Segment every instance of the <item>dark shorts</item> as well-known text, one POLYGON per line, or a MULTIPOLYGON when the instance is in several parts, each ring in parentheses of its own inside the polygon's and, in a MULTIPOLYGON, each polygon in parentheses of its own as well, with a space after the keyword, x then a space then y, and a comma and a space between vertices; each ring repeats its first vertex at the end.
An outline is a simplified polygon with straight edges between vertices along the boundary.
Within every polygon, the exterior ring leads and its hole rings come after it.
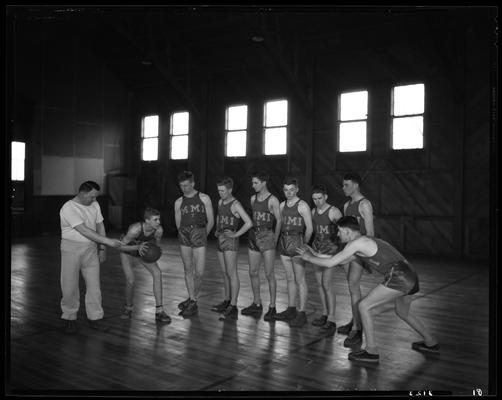
POLYGON ((320 238, 316 237, 313 242, 312 244, 312 248, 316 251, 322 254, 331 255, 333 255, 337 253, 339 249, 337 244, 327 238, 320 238))
POLYGON ((178 238, 180 245, 194 248, 207 246, 207 242, 206 227, 198 227, 180 226, 178 233, 178 238))
POLYGON ((287 234, 281 233, 279 240, 279 250, 280 254, 286 256, 290 257, 297 256, 296 249, 304 244, 304 234, 287 234))
POLYGON ((268 230, 256 231, 255 229, 251 229, 248 234, 248 248, 253 251, 262 252, 262 253, 268 250, 275 249, 275 236, 274 231, 268 230))
POLYGON ((220 234, 217 238, 217 251, 223 252, 226 251, 238 251, 239 247, 239 238, 231 238, 227 237, 222 234, 220 234))
POLYGON ((385 275, 382 284, 387 287, 393 289, 398 290, 402 292, 407 295, 411 295, 419 291, 419 284, 418 277, 415 271, 405 262, 400 261, 391 265, 389 271, 385 275))

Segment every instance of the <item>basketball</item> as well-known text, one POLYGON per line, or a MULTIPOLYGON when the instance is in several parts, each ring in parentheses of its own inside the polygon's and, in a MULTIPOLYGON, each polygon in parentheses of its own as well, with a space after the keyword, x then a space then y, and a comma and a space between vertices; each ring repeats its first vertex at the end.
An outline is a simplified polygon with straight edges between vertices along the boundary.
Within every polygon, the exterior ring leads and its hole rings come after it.
POLYGON ((142 260, 148 263, 152 263, 157 261, 161 256, 162 252, 160 248, 160 247, 153 243, 149 243, 147 248, 145 252, 141 257, 142 260))

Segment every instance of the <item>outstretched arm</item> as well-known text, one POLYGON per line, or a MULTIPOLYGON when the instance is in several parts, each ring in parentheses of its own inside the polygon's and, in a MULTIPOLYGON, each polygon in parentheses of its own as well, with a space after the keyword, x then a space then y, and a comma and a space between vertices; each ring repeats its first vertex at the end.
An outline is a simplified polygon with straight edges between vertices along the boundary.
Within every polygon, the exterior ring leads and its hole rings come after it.
POLYGON ((348 262, 356 259, 355 254, 358 250, 358 246, 355 240, 352 242, 348 243, 342 251, 329 258, 322 258, 314 255, 309 249, 310 248, 304 246, 296 250, 297 253, 300 254, 302 259, 313 264, 323 267, 331 268, 348 262))

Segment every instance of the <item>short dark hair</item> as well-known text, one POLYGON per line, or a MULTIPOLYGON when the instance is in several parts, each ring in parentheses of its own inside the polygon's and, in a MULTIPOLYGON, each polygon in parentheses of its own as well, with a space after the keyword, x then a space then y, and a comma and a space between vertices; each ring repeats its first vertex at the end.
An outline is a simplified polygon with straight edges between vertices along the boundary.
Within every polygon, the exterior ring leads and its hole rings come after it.
POLYGON ((348 228, 355 231, 360 231, 360 226, 356 217, 354 216, 345 216, 341 218, 336 222, 336 223, 338 227, 341 227, 348 228))
POLYGON ((177 177, 178 183, 185 181, 195 182, 194 181, 194 176, 192 172, 190 171, 184 171, 180 173, 179 173, 177 177))
POLYGON ((232 189, 233 187, 233 179, 230 177, 223 177, 217 181, 217 186, 224 186, 228 189, 232 189))
POLYGON ((362 182, 360 175, 358 173, 350 172, 351 173, 346 173, 343 178, 343 180, 350 180, 356 183, 360 186, 361 186, 362 182))
POLYGON ((283 185, 294 185, 298 188, 299 186, 298 179, 294 177, 286 177, 283 181, 283 185))
POLYGON ((321 184, 315 184, 317 185, 313 185, 311 191, 312 194, 319 193, 326 195, 327 193, 327 189, 325 185, 321 184))
POLYGON ((144 220, 146 220, 154 216, 160 216, 160 211, 159 211, 156 209, 150 207, 146 207, 144 211, 144 220))
POLYGON ((267 172, 263 171, 256 171, 251 173, 251 178, 256 178, 260 180, 262 182, 268 182, 269 180, 269 176, 267 172))
POLYGON ((96 182, 92 181, 85 181, 85 182, 81 184, 79 188, 79 192, 89 192, 93 190, 100 191, 100 187, 96 182))

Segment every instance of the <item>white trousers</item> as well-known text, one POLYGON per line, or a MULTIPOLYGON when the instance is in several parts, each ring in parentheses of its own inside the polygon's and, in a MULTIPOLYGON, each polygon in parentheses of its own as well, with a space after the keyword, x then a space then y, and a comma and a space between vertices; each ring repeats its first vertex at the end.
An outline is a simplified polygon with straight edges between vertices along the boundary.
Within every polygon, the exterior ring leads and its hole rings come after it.
POLYGON ((86 284, 85 303, 86 313, 89 320, 97 320, 103 318, 102 300, 100 286, 100 266, 96 243, 83 243, 62 239, 61 242, 61 281, 62 297, 61 304, 62 314, 61 318, 68 320, 76 320, 80 304, 79 277, 81 271, 86 284))

